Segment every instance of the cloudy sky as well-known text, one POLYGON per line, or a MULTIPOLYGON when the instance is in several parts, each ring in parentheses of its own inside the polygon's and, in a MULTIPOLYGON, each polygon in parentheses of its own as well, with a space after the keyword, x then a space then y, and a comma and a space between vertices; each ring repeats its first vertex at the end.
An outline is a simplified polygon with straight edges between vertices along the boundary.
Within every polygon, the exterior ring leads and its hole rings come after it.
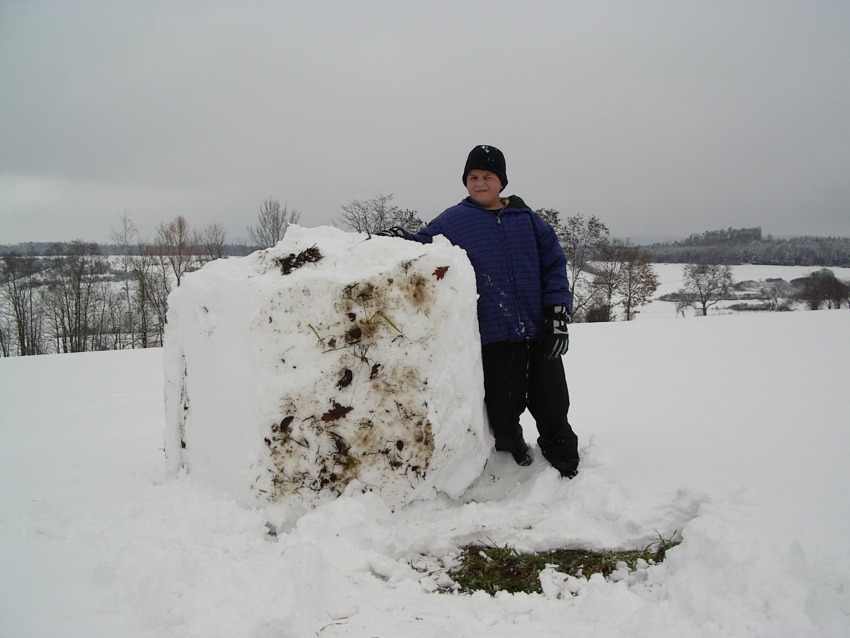
POLYGON ((272 197, 300 212, 303 226, 327 225, 340 218, 342 204, 386 193, 427 220, 466 196, 460 177, 467 152, 476 144, 495 144, 507 154, 509 192, 521 195, 532 207, 598 216, 616 237, 681 236, 716 228, 760 226, 769 234, 850 235, 850 2, 843 0, 493 1, 252 1, 0 0, 0 243, 71 240, 107 241, 127 213, 145 238, 153 238, 157 225, 183 215, 194 229, 221 223, 232 241, 245 238, 264 199, 272 197))

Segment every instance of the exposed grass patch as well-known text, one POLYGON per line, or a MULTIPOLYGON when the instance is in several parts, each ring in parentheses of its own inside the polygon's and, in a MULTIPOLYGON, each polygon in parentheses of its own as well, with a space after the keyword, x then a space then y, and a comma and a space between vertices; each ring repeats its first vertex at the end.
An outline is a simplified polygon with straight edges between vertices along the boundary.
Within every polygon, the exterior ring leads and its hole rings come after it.
POLYGON ((642 565, 652 565, 663 561, 667 550, 680 543, 662 538, 642 550, 624 551, 592 551, 573 549, 557 549, 542 553, 522 554, 510 547, 489 547, 477 545, 469 545, 460 548, 459 565, 448 572, 459 588, 460 592, 470 593, 478 590, 493 594, 500 591, 511 592, 542 593, 539 572, 547 567, 553 567, 559 572, 573 576, 588 578, 597 572, 606 578, 625 567, 632 572, 642 565))

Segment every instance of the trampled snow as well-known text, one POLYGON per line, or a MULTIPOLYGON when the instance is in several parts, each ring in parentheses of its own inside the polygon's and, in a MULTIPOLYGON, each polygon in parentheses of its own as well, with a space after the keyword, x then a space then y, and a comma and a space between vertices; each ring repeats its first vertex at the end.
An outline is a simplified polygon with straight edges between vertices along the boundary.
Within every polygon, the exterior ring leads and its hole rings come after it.
MULTIPOLYGON (((676 319, 672 311, 626 323, 572 325, 570 352, 564 357, 572 399, 571 420, 580 438, 583 458, 579 476, 563 481, 534 448, 534 464, 521 469, 505 454, 493 452, 478 480, 458 498, 442 496, 391 509, 375 493, 350 492, 286 523, 273 537, 266 526, 274 512, 240 504, 232 496, 188 475, 169 479, 164 456, 163 356, 160 349, 0 359, 0 637, 94 636, 420 637, 443 636, 780 636, 850 636, 850 497, 847 361, 850 356, 850 310, 729 315, 676 319), (544 595, 501 595, 437 593, 456 546, 471 542, 513 546, 522 552, 559 547, 642 548, 660 537, 683 539, 664 562, 612 580, 565 578, 552 570, 542 575, 544 595)), ((524 421, 530 443, 535 437, 531 419, 524 421)))

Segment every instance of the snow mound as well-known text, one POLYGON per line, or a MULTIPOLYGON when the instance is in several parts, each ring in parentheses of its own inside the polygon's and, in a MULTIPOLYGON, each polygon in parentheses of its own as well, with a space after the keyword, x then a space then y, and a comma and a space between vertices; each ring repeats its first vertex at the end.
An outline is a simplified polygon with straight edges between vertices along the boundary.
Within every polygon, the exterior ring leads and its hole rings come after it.
POLYGON ((484 414, 474 272, 464 252, 441 239, 430 245, 342 232, 336 228, 292 228, 277 246, 243 258, 215 261, 186 278, 171 296, 164 352, 166 388, 166 453, 172 473, 182 469, 248 503, 283 503, 309 507, 334 498, 349 488, 376 492, 393 507, 442 492, 457 498, 480 475, 492 445, 484 414))

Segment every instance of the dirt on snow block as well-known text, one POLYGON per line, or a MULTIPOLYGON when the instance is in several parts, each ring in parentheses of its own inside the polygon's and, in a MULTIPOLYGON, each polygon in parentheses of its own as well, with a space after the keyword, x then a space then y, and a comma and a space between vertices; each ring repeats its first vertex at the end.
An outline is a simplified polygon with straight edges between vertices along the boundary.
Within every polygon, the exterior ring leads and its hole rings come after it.
POLYGON ((482 470, 493 444, 485 421, 474 272, 464 252, 438 237, 430 246, 393 238, 347 233, 328 227, 309 229, 291 226, 279 245, 243 258, 218 260, 189 275, 170 297, 165 344, 166 410, 166 454, 171 472, 185 471, 216 487, 226 489, 245 504, 278 503, 312 506, 336 497, 347 489, 374 490, 393 506, 443 493, 456 498, 469 487, 482 470))

